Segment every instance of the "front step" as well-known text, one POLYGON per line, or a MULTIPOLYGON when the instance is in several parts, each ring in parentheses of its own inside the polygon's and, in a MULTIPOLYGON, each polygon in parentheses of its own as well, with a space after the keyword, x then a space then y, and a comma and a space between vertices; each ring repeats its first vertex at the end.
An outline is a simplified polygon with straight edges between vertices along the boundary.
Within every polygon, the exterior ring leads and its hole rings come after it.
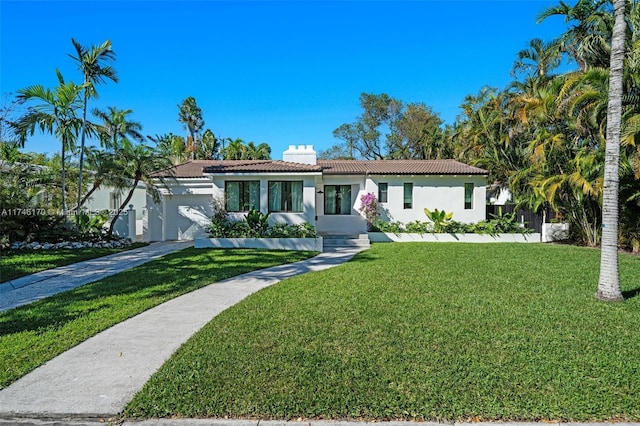
POLYGON ((370 242, 367 234, 361 234, 357 235, 323 235, 323 251, 333 251, 341 249, 346 249, 359 248, 366 249, 370 247, 370 242))

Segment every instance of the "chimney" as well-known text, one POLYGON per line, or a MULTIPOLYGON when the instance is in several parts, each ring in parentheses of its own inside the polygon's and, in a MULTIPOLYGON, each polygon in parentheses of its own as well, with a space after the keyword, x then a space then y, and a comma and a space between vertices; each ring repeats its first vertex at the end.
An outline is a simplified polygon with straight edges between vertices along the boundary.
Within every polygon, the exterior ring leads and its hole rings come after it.
POLYGON ((313 145, 298 145, 297 147, 294 145, 290 145, 288 149, 283 153, 283 161, 288 162, 292 162, 304 164, 315 165, 317 164, 316 157, 316 153, 313 148, 313 145))

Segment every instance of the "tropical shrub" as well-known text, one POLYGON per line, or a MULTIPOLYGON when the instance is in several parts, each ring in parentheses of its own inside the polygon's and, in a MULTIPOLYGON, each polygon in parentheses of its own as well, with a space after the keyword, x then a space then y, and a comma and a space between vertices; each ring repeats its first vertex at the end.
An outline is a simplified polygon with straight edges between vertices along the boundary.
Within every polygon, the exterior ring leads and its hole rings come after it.
POLYGON ((268 220, 269 214, 264 214, 254 209, 247 214, 246 218, 239 220, 232 218, 223 210, 216 210, 216 214, 212 218, 211 224, 209 228, 209 236, 212 238, 315 238, 317 234, 315 229, 310 223, 294 224, 275 224, 269 227, 268 220))
POLYGON ((444 230, 443 232, 451 234, 470 233, 484 233, 480 229, 476 228, 477 224, 469 224, 451 220, 444 225, 444 230))
POLYGON ((265 235, 269 226, 268 220, 271 213, 264 214, 254 208, 249 211, 246 217, 246 221, 252 233, 257 237, 265 235))
POLYGON ((416 221, 408 222, 404 228, 406 233, 412 233, 423 234, 432 231, 432 226, 429 222, 416 221))
POLYGON ((103 226, 109 221, 109 213, 107 209, 102 211, 98 212, 92 216, 85 212, 81 212, 76 216, 75 226, 79 236, 83 239, 93 239, 97 238, 101 239, 107 237, 107 231, 103 226))
POLYGON ((414 233, 418 234, 431 233, 442 233, 457 234, 470 233, 495 235, 501 233, 517 233, 526 234, 533 231, 517 221, 515 212, 503 214, 500 210, 497 215, 491 215, 492 219, 488 220, 484 220, 474 224, 464 223, 452 220, 453 214, 435 209, 431 211, 425 208, 425 212, 430 220, 430 222, 413 221, 406 224, 398 222, 385 222, 379 219, 375 222, 371 228, 370 232, 381 232, 397 234, 404 233, 414 233))
POLYGON ((406 232, 401 222, 387 222, 380 219, 377 219, 370 229, 371 232, 382 232, 398 234, 401 233, 406 232))
POLYGON ((452 212, 447 213, 444 210, 440 211, 438 209, 434 209, 434 211, 430 211, 428 208, 424 208, 424 212, 428 219, 432 222, 432 226, 433 232, 439 233, 446 232, 446 225, 451 221, 453 214, 452 212))
POLYGON ((273 238, 315 238, 317 235, 315 228, 307 222, 299 224, 275 224, 268 229, 266 233, 266 237, 273 238))

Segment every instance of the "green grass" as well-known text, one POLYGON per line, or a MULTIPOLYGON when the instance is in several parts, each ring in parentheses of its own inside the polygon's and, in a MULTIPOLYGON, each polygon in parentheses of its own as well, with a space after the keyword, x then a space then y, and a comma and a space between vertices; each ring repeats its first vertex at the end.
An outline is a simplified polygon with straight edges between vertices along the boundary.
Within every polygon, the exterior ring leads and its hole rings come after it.
POLYGON ((308 258, 314 254, 310 252, 295 252, 248 250, 207 250, 188 248, 101 280, 0 314, 0 390, 40 365, 103 330, 163 302, 220 280, 251 271, 308 258))
POLYGON ((125 410, 126 417, 217 417, 279 419, 366 419, 574 421, 640 420, 640 296, 640 258, 622 254, 619 263, 626 302, 610 305, 595 300, 600 251, 568 246, 533 244, 392 244, 376 244, 341 267, 295 277, 261 291, 221 314, 194 336, 151 379, 125 410))
POLYGON ((106 248, 66 249, 52 250, 16 250, 4 251, 0 253, 0 283, 45 270, 100 257, 107 255, 141 247, 147 245, 146 243, 135 243, 126 248, 116 248, 112 249, 106 248))

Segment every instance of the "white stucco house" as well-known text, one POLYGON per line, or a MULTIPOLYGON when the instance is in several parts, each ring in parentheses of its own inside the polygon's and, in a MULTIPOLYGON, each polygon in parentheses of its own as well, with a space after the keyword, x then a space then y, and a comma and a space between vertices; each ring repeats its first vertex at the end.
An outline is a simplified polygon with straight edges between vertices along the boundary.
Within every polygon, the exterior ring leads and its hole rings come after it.
POLYGON ((312 223, 320 235, 342 234, 353 235, 366 232, 366 221, 358 210, 361 196, 370 192, 376 195, 382 211, 381 219, 406 223, 416 220, 427 221, 423 208, 444 210, 453 213, 454 220, 471 223, 485 219, 487 171, 452 160, 318 160, 312 146, 291 146, 284 152, 282 160, 193 160, 156 173, 157 178, 163 177, 166 185, 161 190, 161 201, 156 203, 148 196, 143 214, 143 232, 145 241, 188 240, 207 235, 207 230, 216 205, 221 205, 232 215, 242 216, 253 207, 269 214, 271 223, 312 223))

